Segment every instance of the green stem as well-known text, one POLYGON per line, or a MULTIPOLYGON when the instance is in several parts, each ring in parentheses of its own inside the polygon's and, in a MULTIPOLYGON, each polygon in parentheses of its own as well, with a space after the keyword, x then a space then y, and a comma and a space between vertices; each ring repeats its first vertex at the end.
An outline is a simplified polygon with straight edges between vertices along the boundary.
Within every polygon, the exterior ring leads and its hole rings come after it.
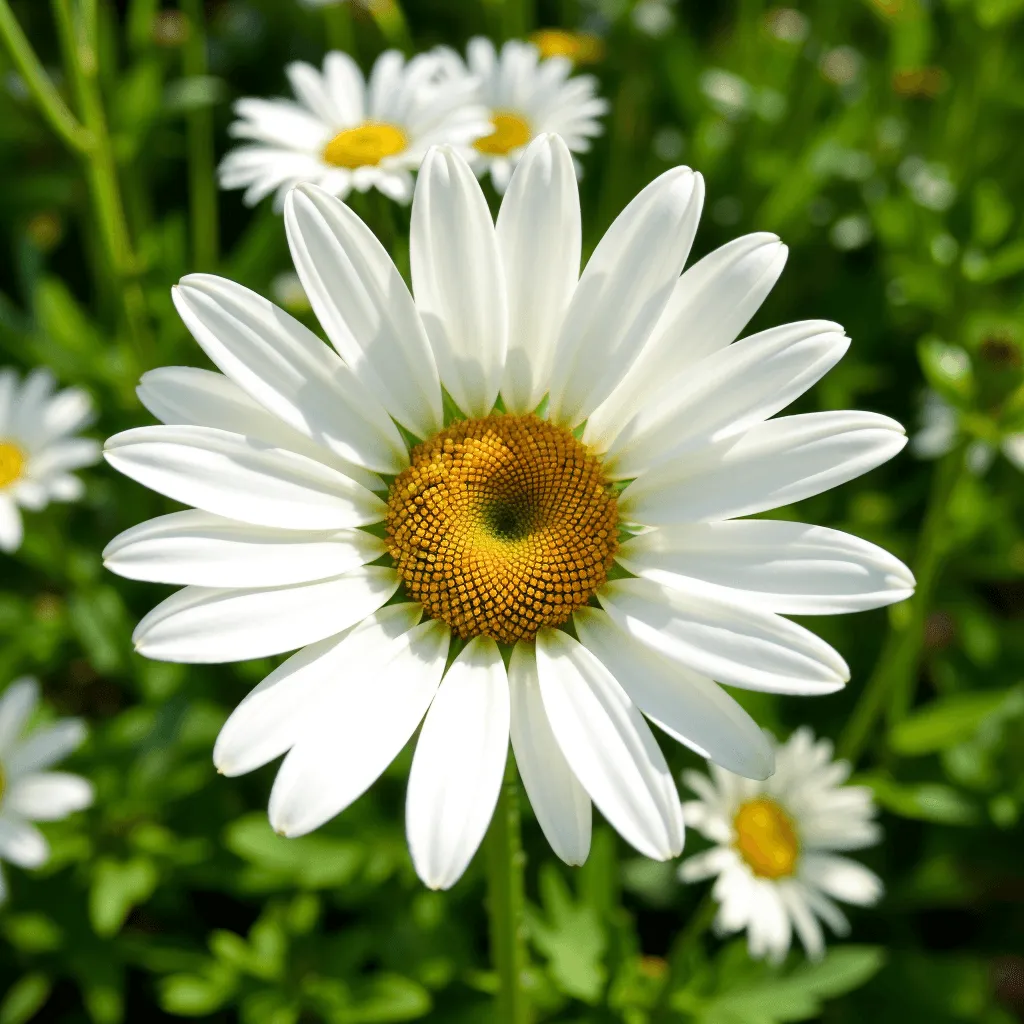
POLYGON ((356 51, 354 30, 349 3, 341 3, 325 6, 323 10, 327 42, 329 50, 340 50, 355 56, 356 51))
POLYGON ((533 26, 534 19, 533 0, 482 0, 488 19, 493 26, 493 31, 498 39, 524 38, 533 26))
POLYGON ((411 52, 413 44, 407 20, 399 0, 368 0, 367 6, 370 14, 388 45, 406 52, 411 52))
POLYGON ((667 966, 663 984, 658 997, 652 1017, 652 1021, 669 1020, 669 1004, 673 991, 687 968, 691 953, 711 926, 717 911, 717 905, 709 891, 702 899, 688 921, 686 926, 675 938, 666 956, 667 966))
POLYGON ((505 780, 486 840, 486 856, 488 876, 488 904, 492 958, 500 983, 494 1024, 530 1024, 530 1009, 523 983, 527 960, 523 921, 525 904, 524 870, 525 857, 521 847, 518 787, 514 760, 510 754, 506 769, 505 780))
MULTIPOLYGON (((213 111, 209 105, 190 112, 187 121, 190 215, 192 231, 194 269, 201 271, 213 270, 217 263, 219 243, 218 200, 215 161, 213 111)), ((202 0, 180 0, 180 8, 189 21, 190 31, 183 49, 183 71, 186 76, 198 78, 207 75, 208 67, 204 9, 202 0)))
POLYGON ((43 115, 60 138, 76 153, 87 152, 91 142, 88 131, 78 122, 57 91, 21 28, 7 0, 0 0, 0 34, 9 53, 28 90, 43 115))
POLYGON ((837 755, 855 762, 868 744, 879 718, 887 707, 890 726, 906 716, 912 703, 923 646, 927 616, 933 602, 935 588, 948 550, 947 529, 949 501, 964 469, 964 450, 959 445, 939 463, 934 472, 926 511, 913 564, 917 584, 914 596, 904 605, 894 607, 890 613, 891 627, 873 671, 837 745, 837 755))

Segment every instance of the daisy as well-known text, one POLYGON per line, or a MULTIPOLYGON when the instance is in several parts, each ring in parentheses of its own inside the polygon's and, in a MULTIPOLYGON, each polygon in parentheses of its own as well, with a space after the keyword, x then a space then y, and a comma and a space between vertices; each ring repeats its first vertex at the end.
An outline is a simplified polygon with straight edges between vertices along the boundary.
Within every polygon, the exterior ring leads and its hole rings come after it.
POLYGON ((815 740, 810 728, 799 728, 785 744, 776 744, 776 773, 768 781, 755 782, 711 764, 711 778, 693 770, 684 773, 683 780, 700 798, 684 805, 685 821, 717 845, 683 862, 679 876, 687 883, 717 877, 711 894, 720 906, 713 926, 721 935, 747 930, 750 956, 778 963, 787 955, 794 930, 810 958, 819 960, 825 952, 821 920, 840 936, 849 933, 849 924, 834 900, 862 906, 872 905, 880 899, 884 888, 878 876, 857 862, 835 853, 874 845, 880 838, 871 791, 866 787, 844 785, 851 768, 846 761, 832 760, 833 747, 829 740, 815 740))
POLYGON ((819 378, 846 350, 841 328, 821 320, 789 325, 732 344, 781 271, 785 250, 773 235, 747 236, 713 253, 680 277, 702 208, 703 180, 688 168, 670 170, 646 188, 615 221, 580 276, 580 206, 572 158, 562 138, 536 140, 514 176, 495 225, 472 169, 450 148, 431 150, 418 177, 411 226, 412 294, 377 239, 349 208, 313 185, 289 193, 284 220, 297 273, 334 350, 274 305, 232 282, 202 274, 184 278, 173 298, 190 331, 221 373, 174 367, 145 375, 139 397, 163 425, 130 430, 107 441, 108 462, 131 478, 193 508, 138 525, 110 543, 107 566, 126 577, 185 586, 139 622, 133 640, 143 656, 179 662, 227 662, 301 649, 261 683, 230 717, 216 743, 214 761, 223 773, 238 776, 286 753, 270 798, 270 821, 281 834, 300 836, 335 816, 369 787, 422 724, 408 786, 407 831, 414 864, 428 886, 447 888, 459 878, 484 835, 498 796, 509 744, 542 828, 559 857, 580 864, 590 848, 591 801, 641 853, 667 860, 684 844, 681 805, 664 758, 645 719, 728 769, 762 779, 772 771, 771 749, 756 724, 715 682, 787 693, 829 693, 842 687, 849 673, 838 652, 776 612, 842 612, 890 603, 910 593, 910 573, 884 551, 844 534, 789 522, 730 520, 824 491, 892 457, 906 440, 898 423, 870 413, 822 413, 765 421, 819 378))
POLYGON ((19 548, 23 537, 23 526, 19 507, 38 512, 52 501, 77 501, 84 493, 83 483, 71 472, 99 462, 101 448, 95 440, 72 436, 92 420, 93 410, 90 398, 79 389, 67 389, 54 394, 55 382, 47 370, 35 369, 22 382, 12 368, 0 371, 0 551, 13 552, 19 548))
POLYGON ((590 139, 601 134, 602 127, 598 119, 608 111, 608 102, 596 95, 597 80, 590 75, 570 77, 573 65, 570 57, 561 55, 543 59, 535 44, 511 39, 497 52, 493 43, 486 38, 477 37, 468 42, 466 62, 453 50, 441 47, 436 51, 444 62, 447 78, 457 81, 469 76, 478 82, 477 99, 487 107, 493 129, 473 143, 472 165, 479 175, 489 171, 493 187, 500 193, 505 193, 513 170, 533 139, 544 133, 555 133, 562 136, 571 152, 582 153, 590 149, 590 139))
MULTIPOLYGON (((85 726, 79 719, 67 719, 41 728, 23 739, 19 739, 39 700, 38 684, 32 679, 22 679, 10 684, 0 697, 0 859, 24 868, 37 868, 49 858, 49 847, 44 837, 31 822, 59 820, 92 804, 93 793, 90 782, 76 775, 48 770, 56 763, 78 748, 85 736, 85 726)), ((6 884, 0 872, 0 904, 6 899, 6 884)))
POLYGON ((228 153, 219 166, 220 186, 225 189, 245 188, 244 203, 253 206, 272 192, 279 210, 290 187, 307 180, 344 199, 353 189, 362 193, 374 188, 398 202, 408 202, 412 195, 413 175, 431 144, 446 143, 467 151, 473 141, 491 130, 485 109, 474 100, 475 82, 464 77, 439 76, 439 57, 423 54, 406 61, 400 52, 391 49, 377 59, 367 82, 351 56, 337 50, 326 55, 322 73, 306 62, 294 62, 285 69, 297 100, 243 98, 234 105, 238 119, 229 127, 230 134, 248 142, 228 153))

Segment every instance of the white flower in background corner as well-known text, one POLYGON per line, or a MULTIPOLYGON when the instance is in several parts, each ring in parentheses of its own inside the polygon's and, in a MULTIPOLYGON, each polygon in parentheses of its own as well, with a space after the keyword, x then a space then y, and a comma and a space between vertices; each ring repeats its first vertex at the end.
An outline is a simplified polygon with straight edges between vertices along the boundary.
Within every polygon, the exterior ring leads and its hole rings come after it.
POLYGON ((811 959, 819 959, 826 949, 820 919, 838 935, 847 935, 850 926, 835 900, 865 907, 878 902, 883 892, 882 882, 871 870, 836 852, 859 849, 875 844, 881 835, 871 791, 866 787, 845 785, 851 765, 832 758, 833 747, 829 740, 815 740, 810 728, 799 728, 785 744, 776 744, 776 774, 762 783, 744 778, 711 764, 711 777, 687 770, 682 779, 700 799, 684 804, 684 820, 717 845, 682 862, 679 876, 687 883, 716 877, 712 894, 719 907, 714 926, 719 935, 746 930, 751 957, 779 962, 787 955, 794 931, 811 959))
MULTIPOLYGON (((76 775, 48 770, 76 749, 85 737, 85 725, 78 719, 66 719, 39 728, 25 738, 20 737, 39 700, 38 684, 32 679, 21 679, 9 685, 0 695, 0 859, 23 868, 36 868, 48 861, 49 849, 46 840, 32 822, 58 820, 91 805, 94 796, 91 783, 76 775)), ((6 882, 0 872, 0 904, 6 899, 6 882)))
POLYGON ((499 793, 510 739, 529 799, 556 854, 581 864, 591 845, 591 801, 642 854, 667 860, 683 848, 679 795, 648 722, 729 769, 763 779, 772 771, 772 751, 758 726, 717 683, 784 693, 825 694, 843 687, 849 672, 838 652, 782 614, 830 614, 886 605, 910 595, 914 580, 902 564, 877 547, 836 531, 787 521, 736 519, 823 492, 888 460, 906 443, 900 424, 870 412, 827 412, 770 419, 836 364, 850 344, 837 324, 806 320, 736 340, 780 274, 787 250, 774 235, 751 234, 711 253, 681 276, 704 200, 702 178, 685 166, 668 171, 644 189, 611 226, 580 276, 581 214, 572 157, 560 136, 536 139, 513 176, 496 224, 472 169, 450 148, 432 150, 418 176, 411 223, 412 294, 375 236, 348 207, 313 185, 289 193, 284 220, 299 278, 333 349, 280 309, 231 281, 200 274, 184 278, 173 296, 185 323, 220 372, 170 367, 144 376, 139 398, 163 424, 123 432, 107 441, 106 457, 117 470, 191 508, 139 525, 110 542, 107 566, 126 577, 185 586, 140 621, 133 639, 143 656, 178 662, 228 662, 300 650, 262 682, 231 715, 216 743, 214 762, 227 775, 246 773, 286 753, 270 798, 270 822, 286 836, 306 833, 340 813, 373 783, 423 723, 408 782, 407 829, 413 860, 426 884, 445 889, 460 877, 484 835, 499 793), (461 412, 443 415, 442 388, 461 412))
POLYGON ((72 472, 94 464, 100 460, 101 448, 95 440, 72 436, 91 422, 94 413, 91 401, 83 391, 69 388, 54 394, 54 380, 47 370, 35 369, 22 382, 12 368, 0 371, 0 551, 14 552, 23 540, 23 526, 20 508, 37 512, 53 501, 75 501, 82 497, 85 487, 72 472))
MULTIPOLYGON (((608 111, 608 102, 596 95, 598 81, 591 75, 571 76, 574 64, 566 55, 542 59, 538 47, 532 43, 516 40, 507 41, 499 52, 488 38, 476 37, 469 42, 465 62, 454 50, 444 47, 437 49, 451 80, 476 79, 479 83, 477 98, 488 110, 493 129, 474 143, 471 164, 479 175, 489 171, 494 188, 501 194, 506 190, 513 170, 533 139, 542 134, 553 133, 561 136, 572 153, 584 153, 590 149, 591 139, 603 132, 599 118, 608 111)), ((580 165, 576 163, 577 174, 581 173, 580 165)))
POLYGON ((413 176, 430 146, 445 143, 467 153, 474 140, 492 130, 484 109, 474 97, 476 86, 471 79, 438 75, 439 57, 422 53, 407 62, 399 51, 390 50, 378 57, 367 82, 353 59, 339 50, 326 54, 322 72, 306 62, 294 62, 285 69, 297 100, 244 98, 235 103, 236 120, 229 129, 230 134, 247 142, 226 154, 219 168, 220 186, 225 189, 245 188, 244 202, 251 207, 273 192, 276 208, 281 209, 286 192, 299 182, 312 182, 342 199, 354 190, 362 193, 374 188, 398 202, 408 202, 412 196, 413 176))

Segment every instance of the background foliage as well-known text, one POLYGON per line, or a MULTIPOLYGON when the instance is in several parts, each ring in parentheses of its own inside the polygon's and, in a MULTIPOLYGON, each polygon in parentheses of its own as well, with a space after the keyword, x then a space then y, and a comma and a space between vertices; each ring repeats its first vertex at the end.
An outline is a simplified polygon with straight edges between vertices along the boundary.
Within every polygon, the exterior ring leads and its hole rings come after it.
MULTIPOLYGON (((1020 0, 816 0, 784 11, 757 0, 583 4, 580 0, 409 0, 406 6, 417 47, 549 26, 591 26, 608 35, 604 60, 593 67, 614 106, 582 181, 588 247, 632 195, 661 170, 683 161, 704 172, 709 195, 695 257, 746 230, 775 230, 792 247, 788 270, 750 329, 814 316, 843 322, 855 342, 848 357, 797 409, 877 409, 914 425, 926 381, 959 408, 964 440, 938 464, 906 454, 873 474, 793 508, 792 517, 847 529, 886 546, 913 565, 923 586, 914 603, 811 624, 849 660, 854 680, 842 695, 812 700, 738 693, 760 722, 782 734, 806 720, 854 756, 885 810, 886 842, 864 858, 887 882, 884 904, 853 916, 855 945, 838 945, 818 967, 795 955, 780 972, 748 962, 742 944, 688 941, 702 893, 676 884, 673 867, 640 860, 602 825, 589 864, 574 872, 555 861, 526 810, 533 990, 542 1019, 575 1024, 687 1020, 710 1024, 765 1024, 801 1020, 1004 1024, 1024 1017, 1024 477, 1002 458, 981 475, 963 470, 963 446, 1024 426, 1021 383, 1024 160, 1024 2, 1020 0)), ((13 872, 11 901, 0 912, 0 1023, 201 1020, 255 1024, 487 1021, 491 989, 480 864, 448 894, 429 893, 416 881, 404 844, 402 810, 409 752, 351 810, 309 838, 277 839, 264 817, 273 767, 236 780, 219 779, 211 765, 211 745, 230 708, 268 671, 269 663, 193 668, 145 662, 131 651, 131 626, 164 592, 106 575, 99 551, 121 529, 169 509, 163 499, 96 467, 83 505, 31 515, 23 550, 0 560, 0 685, 21 674, 38 674, 53 713, 86 716, 92 738, 70 766, 96 781, 95 809, 46 828, 55 857, 38 873, 13 872)), ((97 437, 147 421, 132 390, 143 368, 203 362, 171 308, 168 286, 201 263, 269 295, 289 265, 281 221, 265 205, 251 213, 232 195, 221 197, 221 258, 189 228, 187 140, 211 118, 220 154, 234 96, 284 94, 283 63, 298 56, 318 62, 325 48, 325 21, 290 0, 210 0, 207 70, 194 21, 199 2, 84 2, 97 15, 95 65, 128 215, 131 250, 115 268, 95 217, 84 167, 43 122, 5 55, 0 66, 0 364, 50 366, 63 383, 86 387, 101 409, 97 437)), ((49 5, 28 0, 12 5, 60 90, 69 96, 49 5)), ((403 261, 408 212, 365 201, 360 209, 403 261)), ((384 45, 372 19, 356 11, 356 45, 365 66, 384 45)), ((697 759, 665 743, 674 769, 697 759)))

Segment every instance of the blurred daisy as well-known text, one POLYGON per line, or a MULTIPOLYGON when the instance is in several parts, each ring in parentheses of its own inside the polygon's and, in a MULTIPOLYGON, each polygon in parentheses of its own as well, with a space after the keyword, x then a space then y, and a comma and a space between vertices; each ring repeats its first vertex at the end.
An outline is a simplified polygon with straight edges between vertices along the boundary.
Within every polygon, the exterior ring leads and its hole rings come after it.
POLYGON ((110 438, 105 454, 115 469, 194 508, 136 526, 108 545, 106 564, 123 576, 186 586, 142 619, 133 638, 142 655, 174 662, 227 662, 303 648, 259 685, 226 722, 213 755, 220 771, 237 776, 286 753, 270 798, 270 821, 283 835, 303 835, 339 813, 371 785, 422 724, 409 779, 406 826, 415 867, 427 884, 444 889, 458 880, 484 835, 499 793, 510 741, 536 816, 557 854, 571 864, 587 858, 592 804, 644 855, 667 860, 683 848, 682 805, 647 721, 731 770, 763 779, 772 771, 771 748, 754 722, 714 681, 783 693, 833 693, 849 678, 843 658, 813 634, 777 614, 851 611, 890 603, 910 594, 910 573, 884 551, 844 534, 789 522, 721 522, 817 494, 891 458, 906 441, 898 423, 869 413, 822 413, 765 421, 826 373, 849 344, 838 325, 817 321, 788 325, 733 343, 780 273, 786 250, 773 235, 750 235, 711 254, 680 277, 700 216, 704 183, 688 168, 674 168, 646 187, 611 226, 580 278, 581 212, 571 154, 560 136, 538 138, 516 171, 495 225, 472 169, 450 148, 432 150, 419 173, 411 223, 412 294, 370 230, 345 205, 309 184, 289 193, 284 220, 298 275, 335 352, 283 311, 229 280, 190 275, 174 290, 177 310, 221 374, 181 367, 150 372, 140 386, 140 399, 163 423, 110 438))
POLYGON ((716 877, 712 896, 720 904, 714 927, 721 935, 746 930, 751 957, 779 962, 787 955, 794 930, 811 959, 819 959, 825 951, 821 920, 840 936, 849 933, 849 924, 834 900, 861 906, 876 904, 884 890, 875 873, 837 852, 872 846, 880 838, 871 791, 866 787, 843 785, 850 773, 849 763, 833 759, 831 741, 815 740, 810 728, 799 728, 785 744, 776 744, 776 772, 768 781, 754 782, 711 764, 711 778, 694 771, 684 772, 683 780, 700 798, 684 805, 685 821, 717 845, 685 861, 679 871, 685 883, 716 877))
POLYGON ((235 103, 236 120, 229 133, 248 142, 226 154, 218 170, 222 189, 245 188, 244 202, 251 207, 273 192, 279 210, 290 187, 307 180, 344 199, 353 189, 362 193, 374 188, 398 202, 408 202, 412 195, 413 175, 431 144, 445 143, 467 152, 473 141, 491 130, 485 110, 474 98, 476 86, 471 79, 438 75, 439 57, 424 54, 407 61, 398 51, 388 50, 377 59, 367 82, 355 62, 345 52, 328 52, 321 72, 306 62, 294 62, 285 69, 297 100, 243 98, 235 103))
POLYGON ((54 394, 55 382, 47 370, 35 369, 21 383, 14 369, 2 369, 0 373, 0 551, 13 552, 20 546, 23 536, 23 525, 19 507, 38 512, 52 501, 75 501, 83 496, 84 486, 72 472, 100 461, 100 447, 95 440, 72 436, 92 421, 93 410, 90 398, 79 389, 67 389, 54 394))
MULTIPOLYGON (((90 782, 76 775, 48 769, 78 748, 85 736, 85 726, 80 720, 68 719, 40 728, 25 738, 20 737, 39 700, 38 684, 32 679, 22 679, 9 685, 0 697, 0 859, 24 868, 37 868, 49 858, 49 844, 31 822, 59 820, 92 804, 93 793, 90 782)), ((6 884, 0 872, 0 904, 6 899, 6 884)))
POLYGON ((488 108, 493 130, 473 143, 472 165, 479 175, 489 171, 494 188, 501 194, 507 188, 513 170, 533 138, 544 133, 560 134, 572 153, 581 153, 589 151, 591 138, 600 135, 603 129, 598 119, 607 112, 608 102, 596 95, 597 80, 590 75, 571 77, 572 61, 566 56, 554 56, 543 60, 536 44, 516 40, 506 41, 499 54, 491 40, 477 36, 468 43, 466 62, 453 50, 444 47, 436 51, 445 63, 447 78, 457 81, 469 77, 478 81, 477 99, 488 108))

